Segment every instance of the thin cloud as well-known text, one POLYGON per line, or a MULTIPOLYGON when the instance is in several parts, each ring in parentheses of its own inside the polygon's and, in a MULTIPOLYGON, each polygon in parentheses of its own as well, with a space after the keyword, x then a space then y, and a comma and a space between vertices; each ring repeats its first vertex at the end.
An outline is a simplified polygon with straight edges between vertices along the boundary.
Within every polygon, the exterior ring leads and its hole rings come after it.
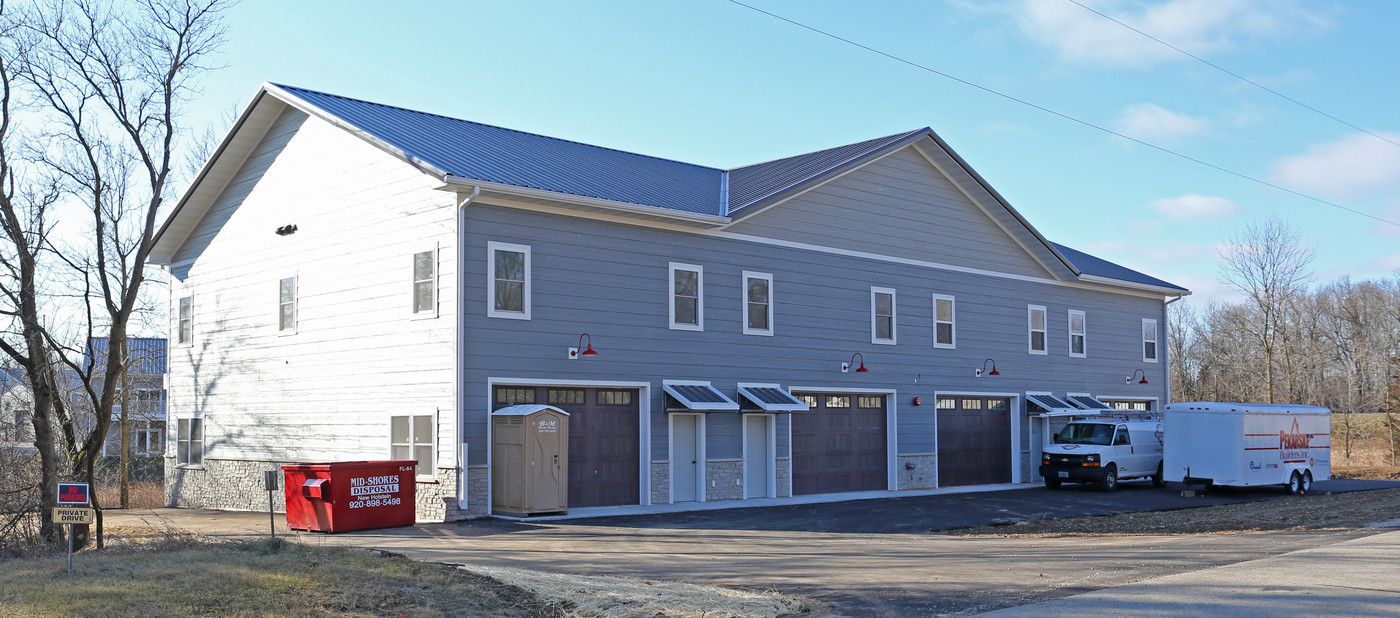
MULTIPOLYGON (((1326 16, 1307 10, 1297 0, 1275 0, 1265 3, 1242 0, 1174 0, 1150 5, 1120 0, 1083 1, 1085 5, 1197 56, 1234 47, 1237 40, 1254 37, 1282 38, 1328 26, 1331 22, 1326 16)), ((1190 59, 1180 53, 1064 0, 1021 0, 1019 6, 1009 7, 1024 34, 1043 45, 1053 48, 1063 60, 1110 67, 1141 67, 1190 59)))
MULTIPOLYGON (((1333 142, 1313 145, 1303 154, 1285 158, 1276 163, 1270 180, 1299 191, 1316 193, 1332 199, 1351 199, 1372 194, 1400 185, 1400 149, 1371 135, 1355 134, 1333 142)), ((1389 140, 1400 141, 1400 133, 1378 133, 1389 140)))
POLYGON ((1157 212, 1172 219, 1179 220, 1198 220, 1218 218, 1240 213, 1240 207, 1227 198, 1215 196, 1204 196, 1196 194, 1187 194, 1173 198, 1165 198, 1157 200, 1151 203, 1150 207, 1157 212))
POLYGON ((1135 138, 1144 139, 1174 139, 1202 134, 1210 124, 1207 120, 1170 111, 1151 103, 1139 103, 1126 108, 1114 123, 1118 131, 1135 138))

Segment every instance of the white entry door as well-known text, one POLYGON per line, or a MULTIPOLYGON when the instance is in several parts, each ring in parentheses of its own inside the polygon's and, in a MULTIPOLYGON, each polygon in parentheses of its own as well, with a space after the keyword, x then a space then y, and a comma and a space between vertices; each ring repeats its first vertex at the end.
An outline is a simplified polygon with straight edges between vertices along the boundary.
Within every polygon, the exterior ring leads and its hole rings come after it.
POLYGON ((744 497, 752 498, 774 497, 770 490, 770 482, 773 478, 773 454, 770 448, 770 425, 773 417, 765 415, 744 415, 744 497))
POLYGON ((700 438, 701 432, 698 426, 698 415, 688 414, 672 414, 671 419, 671 477, 673 502, 687 502, 700 500, 699 491, 700 483, 700 468, 698 463, 701 458, 700 438))

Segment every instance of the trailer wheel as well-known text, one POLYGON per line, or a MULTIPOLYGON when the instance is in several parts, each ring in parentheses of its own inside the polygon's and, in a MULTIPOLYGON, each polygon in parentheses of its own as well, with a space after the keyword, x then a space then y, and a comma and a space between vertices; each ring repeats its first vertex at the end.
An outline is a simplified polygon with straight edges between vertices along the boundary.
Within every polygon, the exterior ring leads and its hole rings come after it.
POLYGON ((1116 464, 1111 463, 1106 469, 1103 477, 1098 484, 1101 491, 1110 492, 1116 488, 1118 478, 1116 470, 1116 464))
POLYGON ((1166 483, 1164 478, 1163 463, 1159 462, 1156 472, 1151 478, 1152 484, 1155 487, 1164 487, 1166 483))
POLYGON ((1303 478, 1301 474, 1295 470, 1291 475, 1287 487, 1288 493, 1295 495, 1300 495, 1304 492, 1302 488, 1303 482, 1303 478))
POLYGON ((1302 478, 1301 493, 1307 494, 1311 489, 1313 478, 1310 471, 1304 470, 1302 478))
POLYGON ((1062 482, 1059 478, 1045 477, 1044 482, 1045 486, 1050 489, 1060 489, 1062 482))

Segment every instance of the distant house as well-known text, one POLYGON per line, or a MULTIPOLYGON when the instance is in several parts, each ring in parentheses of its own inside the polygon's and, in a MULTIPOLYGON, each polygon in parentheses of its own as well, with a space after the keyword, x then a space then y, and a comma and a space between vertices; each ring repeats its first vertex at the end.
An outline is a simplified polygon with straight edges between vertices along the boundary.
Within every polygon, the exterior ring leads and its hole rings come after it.
MULTIPOLYGON (((166 413, 165 375, 167 367, 167 339, 131 337, 127 341, 127 374, 125 382, 119 388, 103 450, 103 456, 120 456, 120 421, 123 405, 128 406, 129 446, 134 457, 157 457, 165 455, 166 413), (120 389, 124 387, 130 390, 124 394, 120 389)), ((93 338, 89 340, 88 350, 84 360, 86 369, 94 372, 94 389, 101 389, 105 380, 101 373, 105 367, 109 346, 108 338, 93 338)), ((91 407, 85 395, 78 399, 84 407, 91 407)))
POLYGON ((33 440, 32 413, 33 409, 32 396, 23 370, 15 368, 0 368, 0 446, 32 445, 33 440))
POLYGON ((262 509, 261 471, 296 462, 401 458, 418 460, 418 516, 430 521, 488 513, 494 489, 491 412, 514 404, 546 404, 569 412, 568 508, 754 499, 1035 482, 1038 453, 1058 413, 1113 407, 1155 408, 1167 400, 1166 302, 1188 290, 1047 240, 934 132, 925 128, 748 166, 720 170, 285 86, 264 85, 159 231, 150 260, 171 269, 170 441, 166 495, 173 506, 262 509))

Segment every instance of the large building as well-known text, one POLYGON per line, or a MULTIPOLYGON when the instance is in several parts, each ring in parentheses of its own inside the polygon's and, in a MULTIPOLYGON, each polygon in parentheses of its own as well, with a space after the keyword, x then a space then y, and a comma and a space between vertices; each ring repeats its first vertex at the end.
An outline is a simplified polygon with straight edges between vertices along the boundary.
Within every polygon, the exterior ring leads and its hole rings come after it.
POLYGON ((1046 240, 929 128, 744 167, 718 170, 285 86, 264 85, 159 232, 151 259, 171 270, 167 494, 172 506, 263 509, 262 470, 293 462, 410 458, 419 460, 418 517, 438 521, 487 512, 491 494, 491 412, 516 403, 548 404, 569 412, 568 503, 570 509, 1036 482, 1037 453, 1055 412, 1069 408, 1071 395, 1084 405, 1153 408, 1167 401, 1165 304, 1188 290, 1046 240))

